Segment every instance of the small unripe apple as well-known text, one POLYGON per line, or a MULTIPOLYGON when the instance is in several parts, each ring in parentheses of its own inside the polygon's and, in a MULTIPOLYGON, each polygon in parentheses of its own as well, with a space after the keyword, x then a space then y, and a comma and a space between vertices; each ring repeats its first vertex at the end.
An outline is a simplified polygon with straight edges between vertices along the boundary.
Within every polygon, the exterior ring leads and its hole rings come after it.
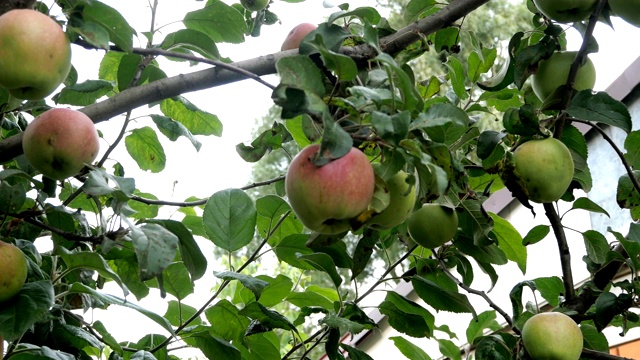
POLYGON ((640 0, 609 0, 608 2, 614 14, 630 24, 640 28, 640 0))
POLYGON ((19 248, 12 244, 0 240, 0 303, 8 300, 15 296, 25 284, 27 277, 27 262, 25 256, 19 248))
POLYGON ((390 178, 384 185, 385 191, 389 193, 390 201, 387 207, 378 214, 374 215, 368 224, 378 228, 391 228, 404 222, 411 212, 415 204, 417 195, 415 186, 406 182, 408 175, 405 171, 401 170, 390 178))
POLYGON ((457 231, 458 225, 458 216, 454 209, 434 203, 423 204, 421 208, 411 213, 407 220, 407 229, 411 238, 419 245, 431 249, 438 247, 451 240, 452 240, 457 231))
POLYGON ((529 200, 538 203, 546 203, 559 200, 569 187, 574 175, 574 166, 571 153, 565 144, 554 138, 550 137, 545 139, 530 140, 517 147, 514 152, 515 172, 529 200))
POLYGON ((51 94, 66 78, 71 68, 71 50, 69 41, 61 26, 48 16, 35 10, 29 9, 14 9, 0 15, 0 86, 6 88, 15 98, 35 100, 41 99, 51 94))
POLYGON ((91 119, 79 111, 61 108, 55 108, 42 113, 29 124, 24 132, 22 143, 25 157, 34 168, 49 178, 57 180, 63 180, 78 173, 86 164, 90 164, 98 155, 99 147, 99 140, 97 131, 91 119))
POLYGON ((245 8, 246 9, 251 12, 256 12, 265 9, 269 3, 270 0, 240 0, 240 2, 245 8))
MULTIPOLYGON (((577 53, 576 51, 564 51, 562 52, 556 52, 548 59, 539 62, 537 71, 532 77, 531 85, 534 92, 541 101, 545 101, 553 92, 557 87, 566 84, 571 65, 575 58, 577 53)), ((595 85, 596 77, 596 69, 591 59, 587 57, 585 64, 579 67, 573 86, 575 91, 590 89, 595 85)))
POLYGON ((312 160, 319 150, 319 145, 313 144, 304 148, 292 161, 287 172, 285 182, 285 188, 292 210, 303 224, 310 229, 319 233, 328 234, 336 234, 350 230, 350 221, 365 211, 371 201, 375 186, 375 179, 373 169, 366 155, 360 150, 353 148, 345 155, 322 166, 315 165, 312 160))
POLYGON ((299 48, 300 44, 305 37, 314 30, 317 29, 317 25, 309 23, 301 23, 293 28, 289 33, 285 39, 281 47, 281 51, 289 50, 299 48))
POLYGON ((555 21, 563 23, 570 23, 585 20, 589 17, 595 6, 597 0, 532 0, 540 12, 544 14, 547 17, 555 21))
POLYGON ((563 313, 557 312, 546 312, 537 314, 528 319, 523 326, 521 335, 525 348, 533 360, 579 360, 583 347, 583 336, 579 327, 573 319, 563 313))

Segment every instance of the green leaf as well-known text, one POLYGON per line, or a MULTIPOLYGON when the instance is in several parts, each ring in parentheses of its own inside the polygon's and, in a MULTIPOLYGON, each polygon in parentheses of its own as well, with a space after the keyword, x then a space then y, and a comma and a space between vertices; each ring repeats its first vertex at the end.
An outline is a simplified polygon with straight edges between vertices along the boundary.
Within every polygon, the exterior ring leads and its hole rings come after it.
POLYGON ((311 264, 299 258, 299 255, 308 255, 313 253, 313 251, 305 245, 309 239, 309 235, 301 234, 294 234, 286 237, 279 242, 273 249, 276 255, 280 261, 283 261, 290 265, 303 270, 311 270, 316 269, 311 264))
POLYGON ((164 135, 172 141, 176 141, 180 136, 186 137, 192 144, 197 151, 199 151, 202 145, 195 137, 181 122, 175 121, 169 117, 158 115, 151 114, 150 116, 162 134, 164 135))
POLYGON ((130 26, 126 20, 118 11, 102 2, 94 1, 83 1, 82 12, 82 16, 84 21, 98 24, 104 28, 109 35, 110 41, 123 50, 127 52, 131 52, 133 45, 133 37, 135 30, 130 26))
POLYGON ((22 207, 26 200, 26 194, 25 189, 22 185, 18 184, 12 186, 6 181, 0 181, 0 211, 4 213, 15 213, 20 211, 22 207))
POLYGON ((526 273, 527 257, 527 252, 526 248, 523 244, 523 240, 517 230, 509 222, 498 215, 490 212, 491 217, 493 218, 494 226, 492 233, 496 236, 498 245, 503 251, 509 260, 516 262, 524 275, 526 273))
POLYGON ((535 287, 540 293, 543 298, 552 306, 558 306, 560 302, 562 293, 564 295, 564 285, 561 278, 554 276, 549 277, 545 277, 537 278, 533 280, 535 287))
POLYGON ((311 265, 317 270, 323 271, 329 275, 335 287, 338 288, 343 281, 336 269, 335 264, 333 260, 329 255, 322 253, 312 253, 305 255, 300 255, 299 259, 311 265))
POLYGON ((470 303, 466 295, 442 288, 441 286, 431 281, 419 276, 415 276, 410 280, 418 296, 436 310, 453 312, 456 313, 471 313, 476 316, 475 310, 470 303))
POLYGON ((403 10, 402 14, 406 24, 412 23, 425 15, 437 10, 437 0, 411 0, 406 6, 403 10))
POLYGON ((606 210, 594 202, 590 199, 586 197, 581 197, 577 199, 572 203, 571 210, 578 209, 586 210, 595 213, 603 214, 610 218, 610 216, 606 210))
POLYGON ((163 114, 179 122, 183 125, 194 135, 208 135, 221 136, 223 127, 221 122, 217 116, 200 109, 182 96, 178 96, 173 98, 162 100, 160 104, 160 109, 163 114))
POLYGON ((2 303, 0 307, 0 335, 7 341, 13 341, 20 338, 23 334, 37 322, 43 320, 48 311, 54 304, 54 291, 52 283, 46 279, 39 281, 26 283, 21 289, 13 298, 2 303))
POLYGON ((346 350, 350 360, 373 360, 373 358, 371 357, 363 351, 345 344, 344 343, 340 343, 340 347, 341 347, 345 350, 346 350))
POLYGON ((210 1, 204 8, 187 13, 183 20, 183 22, 187 29, 199 31, 205 34, 215 42, 225 42, 237 44, 244 41, 244 35, 247 31, 247 26, 243 16, 239 11, 221 1, 210 1))
POLYGON ((436 104, 418 115, 418 119, 411 124, 411 130, 419 128, 424 130, 433 141, 449 145, 451 145, 460 139, 461 136, 468 130, 469 120, 468 114, 458 107, 446 103, 436 104))
POLYGON ((529 230, 529 231, 522 241, 522 244, 526 246, 529 245, 534 244, 544 239, 550 232, 550 225, 537 225, 529 230))
POLYGON ((108 279, 114 280, 123 290, 125 296, 128 295, 129 291, 122 281, 118 274, 111 269, 105 260, 99 253, 86 251, 73 253, 63 247, 56 247, 56 255, 59 255, 66 265, 68 270, 79 269, 85 269, 97 271, 102 276, 108 279))
POLYGON ((320 307, 327 310, 334 310, 334 303, 329 299, 321 294, 308 289, 303 292, 292 292, 284 299, 287 301, 296 306, 300 308, 307 307, 320 307))
POLYGON ((401 336, 393 336, 388 339, 394 342, 393 343, 407 359, 412 360, 431 360, 430 356, 419 346, 415 345, 411 342, 401 336))
POLYGON ((125 145, 129 153, 139 166, 141 170, 148 170, 154 173, 158 173, 165 169, 166 161, 166 156, 163 148, 154 130, 149 127, 145 127, 141 128, 135 129, 125 138, 125 145))
POLYGON ((118 353, 122 353, 122 347, 113 336, 105 327, 101 321, 97 320, 92 323, 92 327, 101 337, 101 339, 105 344, 118 353))
POLYGON ((207 332, 200 332, 191 335, 195 340, 197 346, 208 359, 225 360, 241 360, 241 353, 235 346, 230 343, 210 334, 207 332))
POLYGON ((584 90, 578 92, 572 99, 566 111, 571 116, 576 118, 605 124, 617 127, 628 133, 631 131, 631 117, 627 108, 621 101, 616 100, 605 92, 598 92, 594 94, 591 90, 584 90))
POLYGON ((242 338, 246 329, 250 322, 248 318, 239 314, 239 311, 236 306, 226 299, 222 299, 210 307, 205 310, 205 315, 215 334, 228 341, 238 340, 242 338))
POLYGON ((511 348, 497 335, 492 335, 484 337, 479 341, 475 350, 475 358, 478 360, 510 360, 514 358, 511 348))
MULTIPOLYGON (((168 303, 167 309, 164 316, 173 326, 178 327, 182 325, 189 319, 197 313, 197 309, 191 306, 175 300, 169 300, 168 303)), ((201 324, 202 320, 197 316, 190 324, 196 325, 201 324)))
POLYGON ((240 316, 241 314, 259 322, 261 325, 271 329, 277 328, 297 332, 295 327, 286 317, 275 311, 267 309, 265 306, 257 302, 253 302, 248 304, 242 309, 239 312, 240 316))
POLYGON ((165 37, 160 45, 160 48, 170 51, 177 51, 185 49, 196 52, 205 57, 211 59, 219 59, 220 55, 215 42, 206 34, 200 31, 189 29, 182 29, 169 34, 165 37))
POLYGON ((445 339, 438 339, 439 349, 443 356, 449 359, 456 360, 461 360, 460 348, 454 344, 451 340, 445 339))
POLYGON ((435 317, 426 309, 420 305, 392 291, 388 291, 384 301, 378 307, 380 313, 388 317, 389 325, 398 331, 413 337, 421 338, 425 337, 430 338, 433 334, 435 323, 435 317))
POLYGON ((634 169, 640 170, 640 130, 635 130, 628 134, 624 141, 624 147, 626 151, 624 155, 630 166, 634 169))
POLYGON ((597 264, 604 264, 606 260, 606 256, 610 248, 607 240, 604 235, 597 231, 593 230, 587 230, 582 234, 588 257, 592 261, 597 264))
POLYGON ((610 349, 608 341, 606 336, 603 332, 599 331, 596 327, 590 324, 582 322, 580 326, 580 329, 583 335, 584 348, 600 351, 605 353, 609 353, 610 349))
POLYGON ((64 87, 59 94, 54 95, 53 100, 58 104, 66 104, 78 106, 85 106, 93 104, 99 99, 112 91, 114 87, 112 82, 103 80, 87 80, 87 81, 64 87))
POLYGON ((179 240, 177 236, 162 226, 161 225, 149 223, 138 227, 130 223, 129 234, 125 236, 132 242, 139 266, 139 273, 140 277, 143 281, 151 279, 160 275, 175 258, 177 252, 179 240))
POLYGON ((174 262, 165 269, 163 273, 163 287, 168 293, 174 296, 179 300, 183 299, 194 292, 194 284, 190 278, 187 270, 183 263, 179 262, 174 262))
POLYGON ((385 53, 380 53, 373 59, 383 64, 388 71, 390 71, 392 75, 390 80, 393 81, 394 85, 400 92, 402 96, 402 103, 400 108, 412 111, 421 109, 423 106, 423 101, 414 83, 409 75, 403 68, 399 66, 391 56, 385 53))
POLYGON ((237 189, 226 189, 215 193, 210 197, 205 206, 203 216, 203 222, 207 237, 217 246, 225 250, 232 252, 240 249, 247 245, 252 241, 256 224, 257 211, 252 200, 244 191, 237 189))
POLYGON ((467 99, 469 95, 466 90, 465 83, 466 78, 464 73, 464 69, 461 62, 453 56, 449 56, 445 65, 449 69, 448 74, 454 91, 457 97, 462 100, 467 99))
POLYGON ((68 293, 73 294, 77 293, 80 294, 87 294, 96 298, 106 304, 117 305, 129 308, 135 310, 153 321, 172 334, 174 334, 173 328, 168 320, 161 316, 155 313, 135 304, 132 302, 107 294, 100 293, 93 289, 92 289, 85 285, 79 283, 75 283, 69 288, 68 293))
POLYGON ((481 337, 487 328, 488 330, 495 331, 501 329, 502 327, 496 320, 496 312, 493 310, 488 310, 481 313, 475 318, 470 321, 466 331, 466 339, 468 344, 473 344, 477 338, 481 337))
MULTIPOLYGON (((305 42, 315 47, 321 54, 324 65, 336 75, 340 81, 352 81, 358 76, 358 69, 355 62, 351 57, 329 50, 320 34, 316 34, 314 38, 305 42)), ((345 37, 349 34, 339 26, 335 26, 343 32, 345 37)))
POLYGON ((257 300, 259 300, 263 290, 269 285, 269 282, 255 278, 251 276, 246 275, 235 272, 227 271, 223 271, 221 272, 214 272, 214 275, 219 278, 229 281, 234 280, 240 281, 244 286, 252 292, 257 300))
POLYGON ((274 278, 264 275, 257 276, 257 278, 268 282, 268 285, 263 290, 259 300, 260 303, 267 307, 273 307, 279 304, 290 294, 294 284, 290 278, 281 274, 279 274, 274 278))
POLYGON ((192 234, 183 223, 174 220, 154 219, 150 219, 146 222, 160 224, 179 238, 179 246, 180 256, 182 261, 189 272, 192 280, 200 279, 205 273, 207 265, 207 260, 199 246, 196 242, 192 234))

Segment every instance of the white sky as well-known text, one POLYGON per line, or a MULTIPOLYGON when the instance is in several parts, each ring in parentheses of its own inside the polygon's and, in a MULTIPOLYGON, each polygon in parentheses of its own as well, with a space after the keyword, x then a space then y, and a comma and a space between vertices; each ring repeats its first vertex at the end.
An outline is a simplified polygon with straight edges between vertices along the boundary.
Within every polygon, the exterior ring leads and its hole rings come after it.
MULTIPOLYGON (((244 186, 248 181, 251 165, 244 162, 235 152, 235 145, 240 142, 251 142, 251 132, 255 119, 265 115, 272 103, 270 89, 250 80, 184 95, 202 109, 217 115, 224 125, 223 138, 199 137, 204 146, 198 153, 184 137, 175 143, 163 140, 167 154, 167 168, 160 174, 141 172, 127 154, 123 145, 112 156, 124 164, 127 176, 135 177, 139 190, 153 193, 161 199, 180 201, 191 195, 206 197, 221 189, 244 186)), ((261 38, 248 38, 245 44, 232 46, 220 45, 220 53, 235 60, 243 60, 279 51, 281 42, 292 27, 301 22, 319 23, 327 16, 338 9, 324 9, 321 0, 308 0, 302 3, 291 4, 276 0, 271 9, 281 17, 282 25, 263 26, 261 38)), ((612 81, 634 60, 640 55, 640 47, 636 45, 640 31, 614 18, 615 33, 603 24, 597 24, 596 37, 600 44, 600 53, 591 56, 598 71, 596 89, 603 90, 612 81)), ((106 315, 98 311, 93 314, 96 319, 100 318, 118 340, 137 340, 138 335, 157 329, 155 325, 133 311, 116 311, 113 306, 106 315)), ((185 13, 202 7, 204 3, 193 0, 162 0, 157 15, 157 26, 172 24, 164 28, 164 34, 177 30, 185 13)), ((121 11, 134 28, 143 31, 149 28, 150 14, 147 0, 111 0, 105 2, 121 11)), ((73 62, 80 74, 80 81, 97 78, 98 64, 104 52, 84 50, 74 46, 73 51, 73 62)), ((198 308, 208 297, 210 289, 217 284, 210 274, 216 268, 210 264, 206 277, 195 284, 199 295, 186 302, 198 308)), ((98 127, 105 135, 108 141, 112 141, 122 122, 122 117, 117 117, 108 122, 99 123, 98 127)), ((170 76, 203 68, 188 68, 180 64, 161 60, 161 66, 170 76)), ((152 292, 151 299, 142 305, 163 315, 166 304, 152 292)), ((354 9, 358 5, 375 6, 375 0, 350 1, 354 9)), ((570 47, 578 48, 580 39, 574 31, 570 38, 570 47)), ((158 113, 157 109, 141 108, 136 112, 138 116, 150 113, 158 113)), ((139 126, 154 126, 149 117, 140 117, 139 126)), ((275 85, 277 80, 276 76, 267 76, 266 80, 275 85)), ((115 296, 122 293, 112 287, 111 291, 115 296)), ((141 43, 133 46, 144 46, 144 38, 141 43)), ((91 320, 92 315, 87 313, 87 319, 91 320)), ((205 254, 208 244, 203 244, 205 254)), ((108 169, 114 163, 106 163, 108 169)))

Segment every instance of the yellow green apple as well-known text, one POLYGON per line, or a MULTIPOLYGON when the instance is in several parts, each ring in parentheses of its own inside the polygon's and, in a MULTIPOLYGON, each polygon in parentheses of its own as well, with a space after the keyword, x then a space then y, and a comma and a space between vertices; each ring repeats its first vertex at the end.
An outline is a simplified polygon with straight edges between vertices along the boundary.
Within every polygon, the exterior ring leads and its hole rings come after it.
POLYGON ((455 209, 442 205, 434 203, 427 203, 422 205, 419 209, 410 214, 407 220, 407 229, 411 238, 419 245, 431 249, 438 247, 453 239, 458 227, 458 217, 455 209))
POLYGON ((383 182, 383 191, 388 192, 390 200, 388 206, 379 213, 374 215, 367 224, 375 228, 387 229, 398 225, 405 221, 413 209, 417 198, 416 187, 417 186, 407 183, 408 174, 405 171, 401 170, 390 178, 387 182, 383 182))
POLYGON ((281 46, 281 51, 290 50, 299 48, 302 41, 307 35, 317 28, 317 25, 309 23, 301 23, 293 28, 288 34, 281 46))
POLYGON ((71 67, 71 50, 69 41, 61 26, 48 16, 38 11, 30 9, 13 9, 0 16, 0 86, 8 90, 10 94, 17 98, 34 100, 41 99, 51 94, 66 79, 71 67))
POLYGON ((571 153, 565 144, 554 138, 550 137, 543 139, 536 139, 528 141, 518 146, 514 152, 515 173, 521 186, 530 200, 537 203, 545 203, 559 200, 569 187, 574 175, 574 165, 571 153))
POLYGON ((248 11, 253 12, 259 11, 265 9, 269 3, 269 0, 240 0, 240 2, 248 11))
MULTIPOLYGON (((571 65, 576 57, 577 52, 573 51, 564 51, 560 52, 555 52, 550 58, 540 61, 537 69, 532 78, 531 86, 537 97, 543 102, 548 99, 555 89, 562 85, 566 84, 570 70, 571 65)), ((587 57, 585 63, 579 67, 573 86, 575 91, 590 89, 595 85, 596 77, 596 70, 592 61, 587 57)))
POLYGON ((640 28, 640 0, 609 0, 608 2, 610 7, 614 14, 630 24, 640 28))
POLYGON ((579 327, 573 319, 563 313, 557 312, 546 312, 537 314, 526 320, 521 333, 523 345, 533 360, 579 360, 583 347, 583 336, 579 327))
POLYGON ((287 171, 285 182, 286 193, 293 211, 300 221, 308 228, 319 233, 328 234, 336 234, 350 230, 350 221, 366 211, 372 198, 375 186, 375 178, 372 166, 365 154, 354 147, 345 155, 322 166, 318 166, 312 161, 319 149, 319 144, 313 144, 304 148, 292 161, 287 171))
POLYGON ((81 112, 75 110, 62 108, 55 108, 46 111, 38 116, 29 124, 24 132, 22 143, 24 154, 30 164, 44 175, 54 180, 63 180, 78 173, 86 164, 90 164, 98 155, 99 147, 99 139, 97 131, 91 119, 81 112))
POLYGON ((0 303, 9 300, 15 296, 25 284, 27 277, 27 262, 24 254, 19 248, 12 244, 0 240, 0 303))
POLYGON ((585 20, 589 17, 595 6, 597 0, 533 0, 534 3, 538 10, 547 17, 555 21, 563 23, 570 23, 585 20))

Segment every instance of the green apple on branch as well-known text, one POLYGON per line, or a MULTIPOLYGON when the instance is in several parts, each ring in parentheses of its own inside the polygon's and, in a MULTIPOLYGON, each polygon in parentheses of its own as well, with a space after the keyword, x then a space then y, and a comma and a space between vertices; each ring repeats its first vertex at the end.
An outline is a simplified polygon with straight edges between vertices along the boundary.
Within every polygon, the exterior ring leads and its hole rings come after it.
MULTIPOLYGON (((539 99, 543 102, 553 100, 559 101, 562 99, 548 99, 559 86, 566 84, 570 70, 571 65, 576 57, 577 52, 573 51, 562 51, 553 53, 550 58, 543 60, 538 63, 538 67, 535 73, 532 77, 531 85, 534 92, 539 99)), ((575 91, 590 89, 594 87, 596 79, 596 71, 593 63, 587 56, 586 62, 579 67, 573 86, 575 91)))
MULTIPOLYGON (((398 225, 404 222, 414 208, 417 196, 416 190, 416 186, 407 182, 409 175, 403 169, 394 174, 386 183, 381 178, 377 177, 382 184, 383 191, 389 194, 389 202, 386 208, 379 213, 374 215, 366 224, 376 228, 388 229, 398 225)), ((375 164, 374 169, 379 168, 379 164, 375 164)))
POLYGON ((361 151, 352 147, 347 154, 322 166, 317 166, 313 161, 320 147, 317 143, 304 148, 291 162, 285 178, 285 188, 292 209, 300 221, 309 229, 324 234, 337 234, 350 230, 350 221, 367 210, 373 196, 375 185, 375 178, 373 168, 366 155, 361 151))
POLYGON ((608 3, 614 15, 618 16, 625 21, 637 27, 640 27, 640 0, 608 0, 608 3))
POLYGON ((536 139, 530 140, 518 146, 514 152, 513 157, 515 169, 515 173, 519 183, 529 200, 538 203, 545 203, 559 200, 569 187, 574 175, 574 165, 571 153, 567 146, 559 140, 552 137, 542 139, 536 139))
POLYGON ((435 203, 425 203, 408 217, 407 222, 408 231, 411 238, 419 245, 431 249, 438 247, 453 239, 458 229, 458 217, 456 212, 453 208, 435 203))
POLYGON ((281 46, 281 51, 291 50, 299 48, 302 41, 306 36, 314 30, 317 29, 317 25, 309 23, 301 23, 293 28, 289 33, 283 42, 281 46))
POLYGON ((6 88, 10 94, 19 99, 38 100, 50 95, 66 78, 71 68, 71 50, 69 41, 61 26, 48 16, 35 10, 27 9, 14 9, 0 16, 0 86, 6 88))
POLYGON ((557 312, 547 312, 536 314, 527 320, 522 329, 522 341, 526 350, 533 360, 578 360, 582 352, 583 344, 583 336, 580 328, 573 319, 563 313, 557 312))
POLYGON ((269 3, 270 0, 240 0, 240 2, 248 11, 255 12, 265 9, 269 3))
POLYGON ((541 13, 552 20, 563 23, 571 23, 585 20, 589 17, 595 6, 597 0, 533 0, 534 4, 541 13))
POLYGON ((0 240, 0 303, 7 301, 15 296, 25 284, 27 277, 27 262, 25 256, 19 248, 12 244, 0 240))
POLYGON ((81 112, 75 110, 60 108, 55 108, 44 112, 37 117, 29 124, 24 132, 22 143, 25 157, 34 168, 49 178, 57 180, 63 180, 78 173, 85 165, 90 163, 97 157, 99 149, 99 137, 94 124, 91 119, 81 112))

